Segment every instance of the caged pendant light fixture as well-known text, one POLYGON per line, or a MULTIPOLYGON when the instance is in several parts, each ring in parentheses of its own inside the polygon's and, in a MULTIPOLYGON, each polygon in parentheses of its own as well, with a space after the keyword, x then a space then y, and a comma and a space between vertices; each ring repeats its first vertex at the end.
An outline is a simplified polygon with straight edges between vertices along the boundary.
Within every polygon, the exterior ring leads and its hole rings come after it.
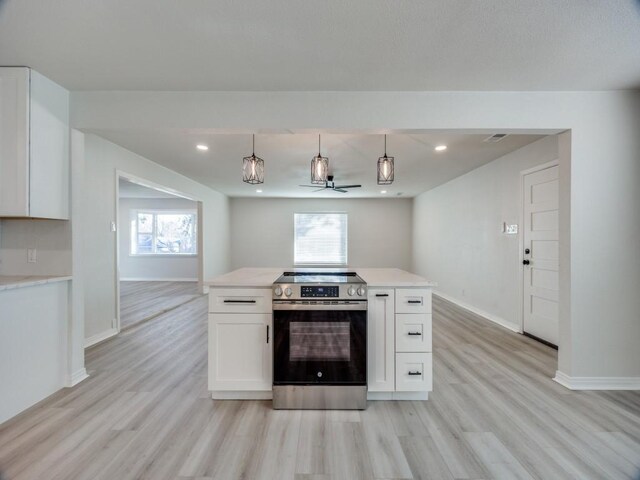
POLYGON ((311 164, 311 183, 315 185, 325 185, 328 179, 329 161, 328 157, 322 157, 320 151, 321 153, 320 140, 320 134, 319 139, 318 155, 312 159, 311 164))
POLYGON ((393 183, 394 179, 394 157, 388 157, 386 151, 386 142, 387 136, 385 133, 384 140, 384 156, 379 158, 377 164, 377 183, 380 185, 388 185, 393 183))
POLYGON ((243 182, 254 185, 264 183, 264 160, 255 155, 255 135, 252 135, 252 155, 243 158, 243 182))

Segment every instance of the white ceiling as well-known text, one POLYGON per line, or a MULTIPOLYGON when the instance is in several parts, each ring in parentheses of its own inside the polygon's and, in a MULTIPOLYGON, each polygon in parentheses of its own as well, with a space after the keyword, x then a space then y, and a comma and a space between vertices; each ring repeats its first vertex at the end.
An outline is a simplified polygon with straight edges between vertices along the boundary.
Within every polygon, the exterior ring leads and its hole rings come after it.
POLYGON ((0 65, 29 65, 71 90, 491 90, 596 90, 640 87, 640 2, 633 0, 602 1, 514 0, 444 0, 432 1, 354 0, 307 1, 293 0, 246 1, 230 0, 56 0, 0 0, 0 65))
POLYGON ((313 193, 313 189, 298 186, 310 183, 310 161, 317 153, 317 134, 264 134, 256 136, 256 154, 265 160, 265 184, 257 186, 242 183, 242 158, 251 154, 251 134, 215 134, 169 131, 165 132, 124 130, 120 131, 95 130, 95 133, 132 151, 232 197, 252 196, 281 197, 379 197, 382 189, 387 190, 387 197, 399 196, 412 197, 502 156, 542 137, 538 135, 509 135, 498 143, 482 142, 488 135, 436 133, 392 134, 387 138, 387 155, 395 157, 395 180, 392 185, 381 187, 376 182, 377 160, 384 152, 383 135, 363 134, 326 134, 322 136, 322 154, 329 158, 330 170, 337 184, 362 184, 362 188, 353 189, 347 194, 332 192, 313 193), (209 151, 203 152, 195 149, 198 143, 209 145, 209 151), (434 146, 446 144, 449 148, 443 152, 434 152, 434 146), (262 189, 259 195, 255 189, 262 189))

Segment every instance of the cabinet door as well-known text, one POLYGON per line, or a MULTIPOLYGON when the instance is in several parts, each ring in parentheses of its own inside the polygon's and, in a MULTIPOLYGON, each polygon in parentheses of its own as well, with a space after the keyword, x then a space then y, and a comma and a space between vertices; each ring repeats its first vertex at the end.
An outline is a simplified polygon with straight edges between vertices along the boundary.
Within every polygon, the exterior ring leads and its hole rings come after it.
POLYGON ((29 216, 40 218, 69 219, 69 92, 32 69, 30 87, 30 136, 29 177, 29 216))
POLYGON ((368 354, 367 378, 368 390, 374 392, 393 392, 395 387, 395 376, 394 363, 395 359, 394 344, 394 304, 395 298, 393 289, 370 289, 368 293, 368 317, 367 328, 368 342, 367 346, 368 354))
POLYGON ((396 391, 401 392, 419 392, 432 390, 432 353, 396 353, 396 391))
POLYGON ((272 387, 272 314, 261 314, 223 313, 209 315, 209 390, 216 391, 270 391, 272 387))
POLYGON ((396 314, 396 331, 395 336, 396 348, 396 352, 432 352, 432 314, 396 314))
POLYGON ((29 177, 29 69, 24 67, 1 67, 0 72, 0 216, 12 217, 10 216, 25 217, 29 216, 29 191, 28 187, 29 177))
POLYGON ((407 288, 403 289, 396 289, 396 313, 431 313, 432 308, 431 299, 431 289, 407 288))

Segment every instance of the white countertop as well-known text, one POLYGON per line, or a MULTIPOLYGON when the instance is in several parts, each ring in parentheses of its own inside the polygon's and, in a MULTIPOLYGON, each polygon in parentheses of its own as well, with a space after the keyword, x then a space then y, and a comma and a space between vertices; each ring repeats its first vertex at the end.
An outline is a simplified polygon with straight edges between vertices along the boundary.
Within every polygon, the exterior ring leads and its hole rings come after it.
POLYGON ((41 275, 37 276, 17 275, 0 275, 0 291, 31 286, 63 281, 67 281, 73 278, 70 276, 45 276, 41 275))
MULTIPOLYGON (((336 271, 354 271, 363 278, 369 287, 433 287, 437 284, 415 274, 396 268, 357 268, 329 268, 325 270, 336 271)), ((307 268, 284 268, 243 268, 227 273, 204 282, 211 287, 253 287, 257 288, 270 287, 273 283, 284 271, 311 270, 307 268)))

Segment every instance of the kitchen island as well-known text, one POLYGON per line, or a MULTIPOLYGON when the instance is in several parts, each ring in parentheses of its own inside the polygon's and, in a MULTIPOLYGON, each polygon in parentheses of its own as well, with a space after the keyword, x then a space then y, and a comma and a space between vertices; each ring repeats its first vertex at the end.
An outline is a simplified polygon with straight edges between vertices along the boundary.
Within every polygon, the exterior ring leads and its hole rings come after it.
MULTIPOLYGON (((436 284, 409 272, 393 268, 324 268, 317 271, 344 272, 355 272, 366 282, 367 318, 367 397, 371 400, 426 400, 432 388, 431 301, 431 290, 436 284)), ((205 282, 209 287, 209 388, 214 399, 272 399, 273 369, 273 312, 272 301, 275 297, 273 284, 285 270, 297 272, 311 270, 307 268, 290 269, 280 268, 241 268, 205 282)))

